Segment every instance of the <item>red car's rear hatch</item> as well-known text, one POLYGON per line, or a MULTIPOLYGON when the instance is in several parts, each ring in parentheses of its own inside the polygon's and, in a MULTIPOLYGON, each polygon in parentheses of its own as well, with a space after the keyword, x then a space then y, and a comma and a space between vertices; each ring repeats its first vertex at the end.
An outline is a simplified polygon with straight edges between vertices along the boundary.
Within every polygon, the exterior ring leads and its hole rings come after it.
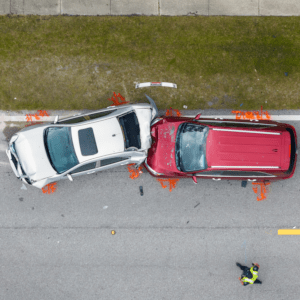
POLYGON ((209 134, 207 140, 207 151, 206 153, 207 163, 209 167, 226 169, 232 167, 248 170, 252 167, 256 170, 279 169, 283 171, 289 169, 291 140, 290 135, 287 131, 280 132, 243 130, 225 129, 214 128, 209 131, 209 134))

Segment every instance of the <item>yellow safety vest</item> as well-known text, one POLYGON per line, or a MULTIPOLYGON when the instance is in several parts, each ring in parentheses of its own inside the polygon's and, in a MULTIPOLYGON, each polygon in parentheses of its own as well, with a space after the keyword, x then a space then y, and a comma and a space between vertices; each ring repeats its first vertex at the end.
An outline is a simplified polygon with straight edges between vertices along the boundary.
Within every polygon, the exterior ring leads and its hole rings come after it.
POLYGON ((253 284, 257 278, 258 276, 258 271, 254 271, 253 269, 253 265, 250 269, 250 271, 253 276, 251 279, 247 277, 244 277, 240 280, 243 282, 248 282, 249 284, 253 284))

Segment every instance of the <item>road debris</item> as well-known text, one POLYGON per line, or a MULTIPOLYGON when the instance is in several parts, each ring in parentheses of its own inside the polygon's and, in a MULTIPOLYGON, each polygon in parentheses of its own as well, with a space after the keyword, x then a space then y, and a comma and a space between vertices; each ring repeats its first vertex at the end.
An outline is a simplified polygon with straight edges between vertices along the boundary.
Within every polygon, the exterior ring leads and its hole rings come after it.
POLYGON ((143 186, 141 186, 139 187, 140 193, 140 194, 142 197, 144 193, 143 190, 143 186))

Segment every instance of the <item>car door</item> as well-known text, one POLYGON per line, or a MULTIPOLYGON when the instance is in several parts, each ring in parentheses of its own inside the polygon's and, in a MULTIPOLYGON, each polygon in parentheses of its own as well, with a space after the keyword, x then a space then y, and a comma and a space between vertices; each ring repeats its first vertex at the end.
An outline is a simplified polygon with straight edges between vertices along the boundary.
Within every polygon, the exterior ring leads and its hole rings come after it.
POLYGON ((67 173, 74 177, 82 175, 95 173, 97 165, 97 162, 93 162, 89 163, 81 165, 69 172, 67 173))
POLYGON ((131 161, 130 157, 129 157, 115 156, 117 157, 113 157, 102 159, 99 162, 100 165, 98 169, 97 167, 97 171, 101 171, 113 168, 131 163, 131 161))
POLYGON ((251 182, 258 182, 262 181, 269 180, 276 178, 276 176, 265 172, 257 171, 248 171, 230 170, 226 170, 222 171, 222 177, 223 179, 232 180, 245 180, 251 182))

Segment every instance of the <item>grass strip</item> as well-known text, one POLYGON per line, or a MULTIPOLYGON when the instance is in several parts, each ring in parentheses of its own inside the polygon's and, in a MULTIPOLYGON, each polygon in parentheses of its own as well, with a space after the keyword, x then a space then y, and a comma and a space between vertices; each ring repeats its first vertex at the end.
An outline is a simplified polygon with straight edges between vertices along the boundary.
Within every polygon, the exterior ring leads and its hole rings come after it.
POLYGON ((160 110, 171 107, 180 109, 185 105, 190 109, 222 108, 260 109, 261 104, 266 109, 299 109, 300 39, 300 17, 206 17, 200 16, 190 17, 159 17, 137 16, 128 17, 78 16, 0 16, 0 109, 5 110, 38 109, 98 109, 108 106, 108 100, 114 91, 123 95, 128 100, 132 102, 145 101, 144 92, 154 98, 160 110), (177 83, 178 89, 158 87, 135 89, 135 82, 162 81, 177 83))

